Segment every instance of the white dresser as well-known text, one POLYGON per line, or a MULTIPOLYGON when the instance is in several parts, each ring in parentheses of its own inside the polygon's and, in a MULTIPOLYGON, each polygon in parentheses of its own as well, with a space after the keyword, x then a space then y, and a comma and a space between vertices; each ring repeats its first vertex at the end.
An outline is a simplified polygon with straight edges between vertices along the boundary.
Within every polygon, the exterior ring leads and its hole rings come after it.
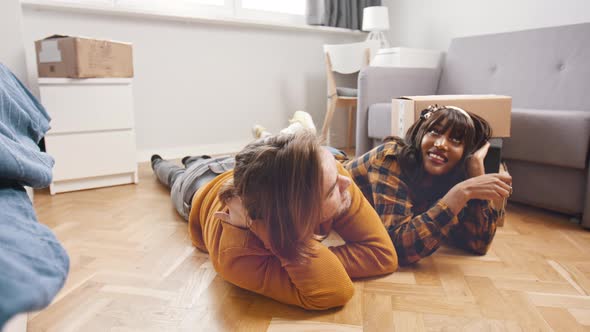
POLYGON ((55 166, 53 170, 53 181, 50 187, 50 194, 62 192, 138 182, 135 140, 132 83, 132 79, 121 78, 71 79, 65 78, 39 78, 39 85, 41 101, 51 117, 51 128, 45 137, 46 152, 55 158, 55 166))

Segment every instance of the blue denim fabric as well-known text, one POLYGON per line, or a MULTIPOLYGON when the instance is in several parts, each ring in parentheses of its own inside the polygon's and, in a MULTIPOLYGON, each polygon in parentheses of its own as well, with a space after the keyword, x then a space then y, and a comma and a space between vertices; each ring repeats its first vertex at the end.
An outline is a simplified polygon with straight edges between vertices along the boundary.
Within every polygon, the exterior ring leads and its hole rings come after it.
POLYGON ((65 251, 49 228, 38 222, 31 202, 25 191, 23 184, 38 188, 50 185, 54 160, 48 155, 40 151, 37 144, 49 128, 50 117, 45 110, 24 86, 4 65, 0 63, 0 331, 8 319, 18 313, 39 310, 48 305, 64 284, 69 268, 69 259, 65 251))
POLYGON ((13 182, 37 188, 47 187, 51 181, 54 161, 49 155, 40 151, 37 144, 49 128, 50 117, 41 105, 22 84, 4 65, 0 64, 0 179, 2 183, 13 182))
POLYGON ((44 225, 38 222, 30 200, 22 186, 16 186, 12 188, 0 188, 0 331, 7 320, 16 314, 41 309, 47 306, 62 287, 66 279, 69 268, 69 259, 65 251, 52 232, 44 225))

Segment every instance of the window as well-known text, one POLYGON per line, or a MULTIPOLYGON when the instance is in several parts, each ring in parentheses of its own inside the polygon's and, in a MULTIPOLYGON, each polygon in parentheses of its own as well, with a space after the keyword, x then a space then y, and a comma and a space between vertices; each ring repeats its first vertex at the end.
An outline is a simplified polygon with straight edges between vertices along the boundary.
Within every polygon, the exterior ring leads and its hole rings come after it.
POLYGON ((174 7, 188 7, 201 5, 224 6, 226 5, 227 0, 114 0, 116 5, 123 5, 130 4, 150 6, 167 7, 171 8, 174 7))
POLYGON ((182 17, 187 17, 254 21, 258 23, 299 24, 305 24, 305 18, 306 0, 21 0, 22 3, 31 4, 42 4, 93 9, 93 8, 127 12, 142 13, 153 15, 166 15, 182 17))
POLYGON ((115 0, 115 9, 145 12, 152 14, 158 14, 185 17, 223 18, 232 16, 231 2, 234 0, 115 0))
MULTIPOLYGON (((113 3, 113 0, 57 0, 55 1, 44 1, 47 2, 68 5, 68 4, 75 5, 79 4, 83 5, 92 6, 108 6, 112 7, 113 3)), ((20 2, 26 2, 24 1, 20 0, 22 1, 20 2)))
POLYGON ((270 21, 280 23, 305 24, 305 12, 306 0, 235 0, 236 16, 237 18, 257 20, 260 21, 270 21))
POLYGON ((271 12, 275 12, 287 14, 298 15, 305 15, 305 0, 289 0, 285 1, 269 0, 242 0, 242 8, 247 9, 266 11, 271 12))
POLYGON ((207 5, 212 5, 221 6, 225 5, 225 0, 185 0, 185 2, 189 2, 198 4, 207 5))

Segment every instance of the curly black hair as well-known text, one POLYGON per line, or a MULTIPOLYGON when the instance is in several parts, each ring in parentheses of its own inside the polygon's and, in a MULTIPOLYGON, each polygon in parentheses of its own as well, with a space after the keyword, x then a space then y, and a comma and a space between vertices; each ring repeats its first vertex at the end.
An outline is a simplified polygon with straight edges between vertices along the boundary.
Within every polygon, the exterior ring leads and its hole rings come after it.
POLYGON ((392 136, 385 138, 384 141, 396 141, 402 147, 400 155, 398 160, 402 171, 402 176, 414 194, 429 199, 441 197, 453 186, 466 178, 465 160, 487 142, 492 137, 492 131, 489 123, 478 115, 468 112, 469 117, 465 116, 463 111, 451 106, 442 106, 432 105, 422 111, 419 119, 406 132, 404 139, 392 136), (441 131, 446 133, 450 128, 452 137, 460 139, 464 142, 464 153, 458 164, 450 174, 438 180, 438 187, 431 193, 422 193, 416 191, 425 175, 422 158, 421 143, 424 136, 436 126, 441 126, 441 131))

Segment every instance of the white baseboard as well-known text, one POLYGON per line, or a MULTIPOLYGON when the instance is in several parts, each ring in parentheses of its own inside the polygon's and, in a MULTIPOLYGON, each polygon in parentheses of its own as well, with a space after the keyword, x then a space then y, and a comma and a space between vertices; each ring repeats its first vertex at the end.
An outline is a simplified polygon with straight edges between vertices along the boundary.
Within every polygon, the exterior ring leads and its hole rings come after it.
POLYGON ((154 148, 142 149, 137 151, 137 162, 148 162, 153 154, 158 154, 165 159, 178 159, 188 155, 194 156, 195 155, 212 155, 234 154, 243 149, 246 145, 253 140, 249 140, 229 142, 217 144, 195 145, 182 146, 170 148, 154 148))
POLYGON ((50 194, 53 195, 57 193, 88 189, 98 188, 119 185, 125 184, 138 183, 138 175, 137 170, 133 172, 107 175, 66 180, 56 181, 52 182, 50 186, 50 194))

